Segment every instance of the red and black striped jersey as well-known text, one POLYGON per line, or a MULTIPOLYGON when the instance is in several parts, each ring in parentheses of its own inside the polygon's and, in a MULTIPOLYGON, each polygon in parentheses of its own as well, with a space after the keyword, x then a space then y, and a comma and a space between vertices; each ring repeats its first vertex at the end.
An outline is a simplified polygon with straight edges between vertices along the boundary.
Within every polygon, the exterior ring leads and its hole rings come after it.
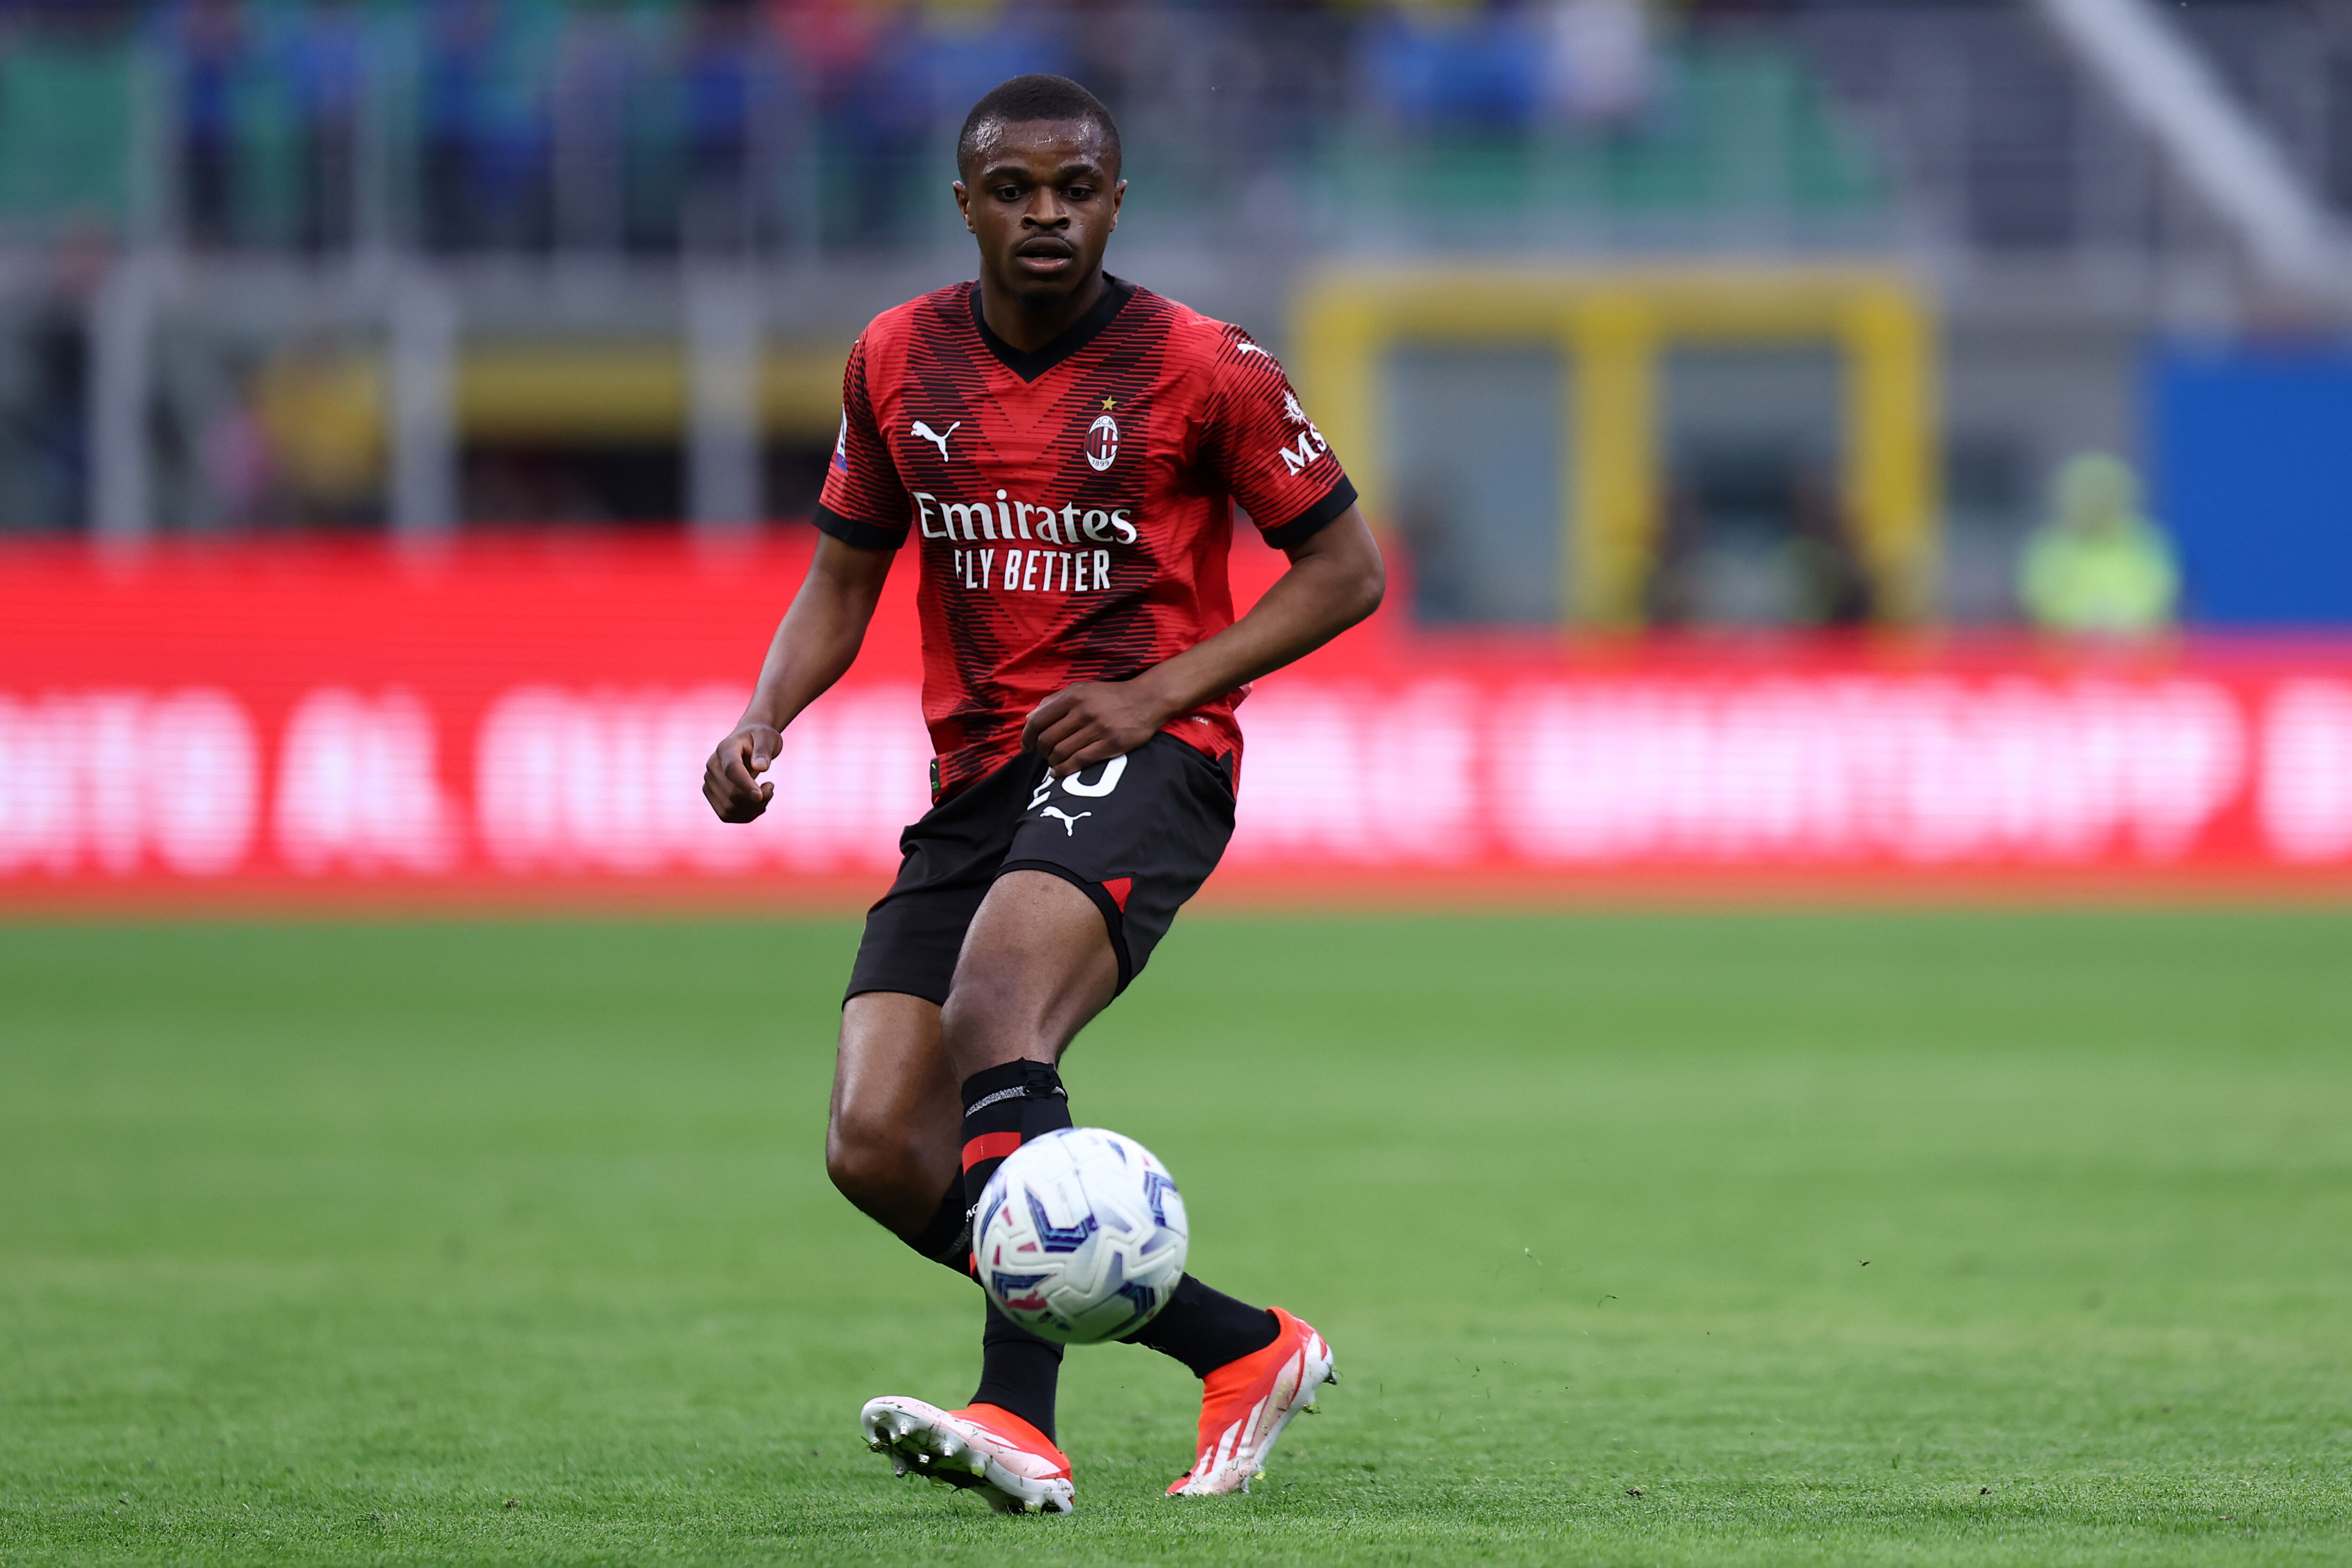
MULTIPOLYGON (((1241 331, 1115 278, 1097 308, 1043 350, 1024 353, 1003 342, 984 323, 975 284, 940 289, 876 318, 852 350, 845 373, 841 432, 814 519, 822 530, 859 549, 897 549, 911 532, 918 538, 925 715, 935 751, 934 797, 944 798, 1014 755, 1025 717, 1040 700, 1074 681, 1125 679, 1216 634, 1234 620, 1226 565, 1235 501, 1271 545, 1292 547, 1353 505, 1355 491, 1275 360, 1241 331)), ((1213 756, 1239 752, 1235 690, 1171 721, 1165 730, 1213 756)))

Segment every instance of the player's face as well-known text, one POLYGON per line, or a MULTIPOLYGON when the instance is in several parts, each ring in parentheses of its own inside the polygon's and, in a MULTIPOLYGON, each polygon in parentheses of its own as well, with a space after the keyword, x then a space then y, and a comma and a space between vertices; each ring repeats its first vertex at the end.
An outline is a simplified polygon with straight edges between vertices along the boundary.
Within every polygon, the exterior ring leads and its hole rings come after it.
POLYGON ((986 127, 965 180, 957 182, 955 191, 969 230, 977 237, 983 268, 992 284, 1026 305, 1049 305, 1066 298, 1097 273, 1110 233, 1115 229, 1125 187, 1098 127, 1089 121, 997 123, 986 127))

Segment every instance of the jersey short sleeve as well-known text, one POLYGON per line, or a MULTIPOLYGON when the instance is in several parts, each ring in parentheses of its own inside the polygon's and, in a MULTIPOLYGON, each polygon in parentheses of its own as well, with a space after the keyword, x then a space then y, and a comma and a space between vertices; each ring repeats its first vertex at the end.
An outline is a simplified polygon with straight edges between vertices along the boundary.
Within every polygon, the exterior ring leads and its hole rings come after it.
POLYGON ((912 501, 879 430, 866 379, 867 343, 862 335, 850 353, 844 373, 841 425, 813 521, 820 530, 858 549, 895 550, 906 540, 912 501))
POLYGON ((1286 549, 1297 545, 1346 511, 1357 500, 1357 492, 1321 433, 1308 418, 1280 364, 1238 329, 1227 326, 1215 356, 1202 453, 1270 545, 1286 549))

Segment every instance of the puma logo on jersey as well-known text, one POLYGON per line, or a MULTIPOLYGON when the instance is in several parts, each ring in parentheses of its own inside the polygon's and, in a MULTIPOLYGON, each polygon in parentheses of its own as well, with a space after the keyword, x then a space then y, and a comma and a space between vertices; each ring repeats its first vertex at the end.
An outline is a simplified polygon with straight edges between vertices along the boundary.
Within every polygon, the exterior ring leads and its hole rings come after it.
POLYGON ((1066 837, 1074 837, 1076 821, 1092 816, 1091 811, 1080 812, 1074 816, 1052 806, 1045 806, 1040 816, 1057 818, 1064 824, 1066 837))
POLYGON ((935 432, 925 421, 916 420, 911 425, 910 433, 933 443, 938 447, 943 463, 949 459, 948 441, 954 430, 960 427, 961 421, 952 422, 946 432, 935 432))

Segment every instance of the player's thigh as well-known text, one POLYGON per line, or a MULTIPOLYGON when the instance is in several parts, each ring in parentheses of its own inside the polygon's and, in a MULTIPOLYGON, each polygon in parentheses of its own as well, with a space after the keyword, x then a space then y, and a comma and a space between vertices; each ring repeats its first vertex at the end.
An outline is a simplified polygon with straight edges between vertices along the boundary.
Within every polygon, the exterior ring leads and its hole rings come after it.
POLYGON ((835 1175, 872 1184, 903 1185, 933 1200, 958 1171, 961 1113, 957 1083, 941 1042, 940 1007, 923 996, 876 990, 850 997, 844 1006, 828 1125, 827 1158, 835 1175))
POLYGON ((1064 879, 1093 902, 1108 933, 1122 990, 1142 969, 1181 909, 1213 871, 1234 829, 1234 798, 1229 768, 1175 737, 1160 734, 1126 755, 1057 781, 1043 776, 1031 795, 1003 860, 1004 868, 1045 871, 1064 879))
POLYGON ((1024 1059, 1056 1061, 1071 1038, 1117 994, 1120 970, 1103 917, 1091 897, 1065 878, 1042 870, 1016 869, 997 877, 967 932, 942 1021, 948 1055, 960 1079, 1006 1062, 1024 1059))

